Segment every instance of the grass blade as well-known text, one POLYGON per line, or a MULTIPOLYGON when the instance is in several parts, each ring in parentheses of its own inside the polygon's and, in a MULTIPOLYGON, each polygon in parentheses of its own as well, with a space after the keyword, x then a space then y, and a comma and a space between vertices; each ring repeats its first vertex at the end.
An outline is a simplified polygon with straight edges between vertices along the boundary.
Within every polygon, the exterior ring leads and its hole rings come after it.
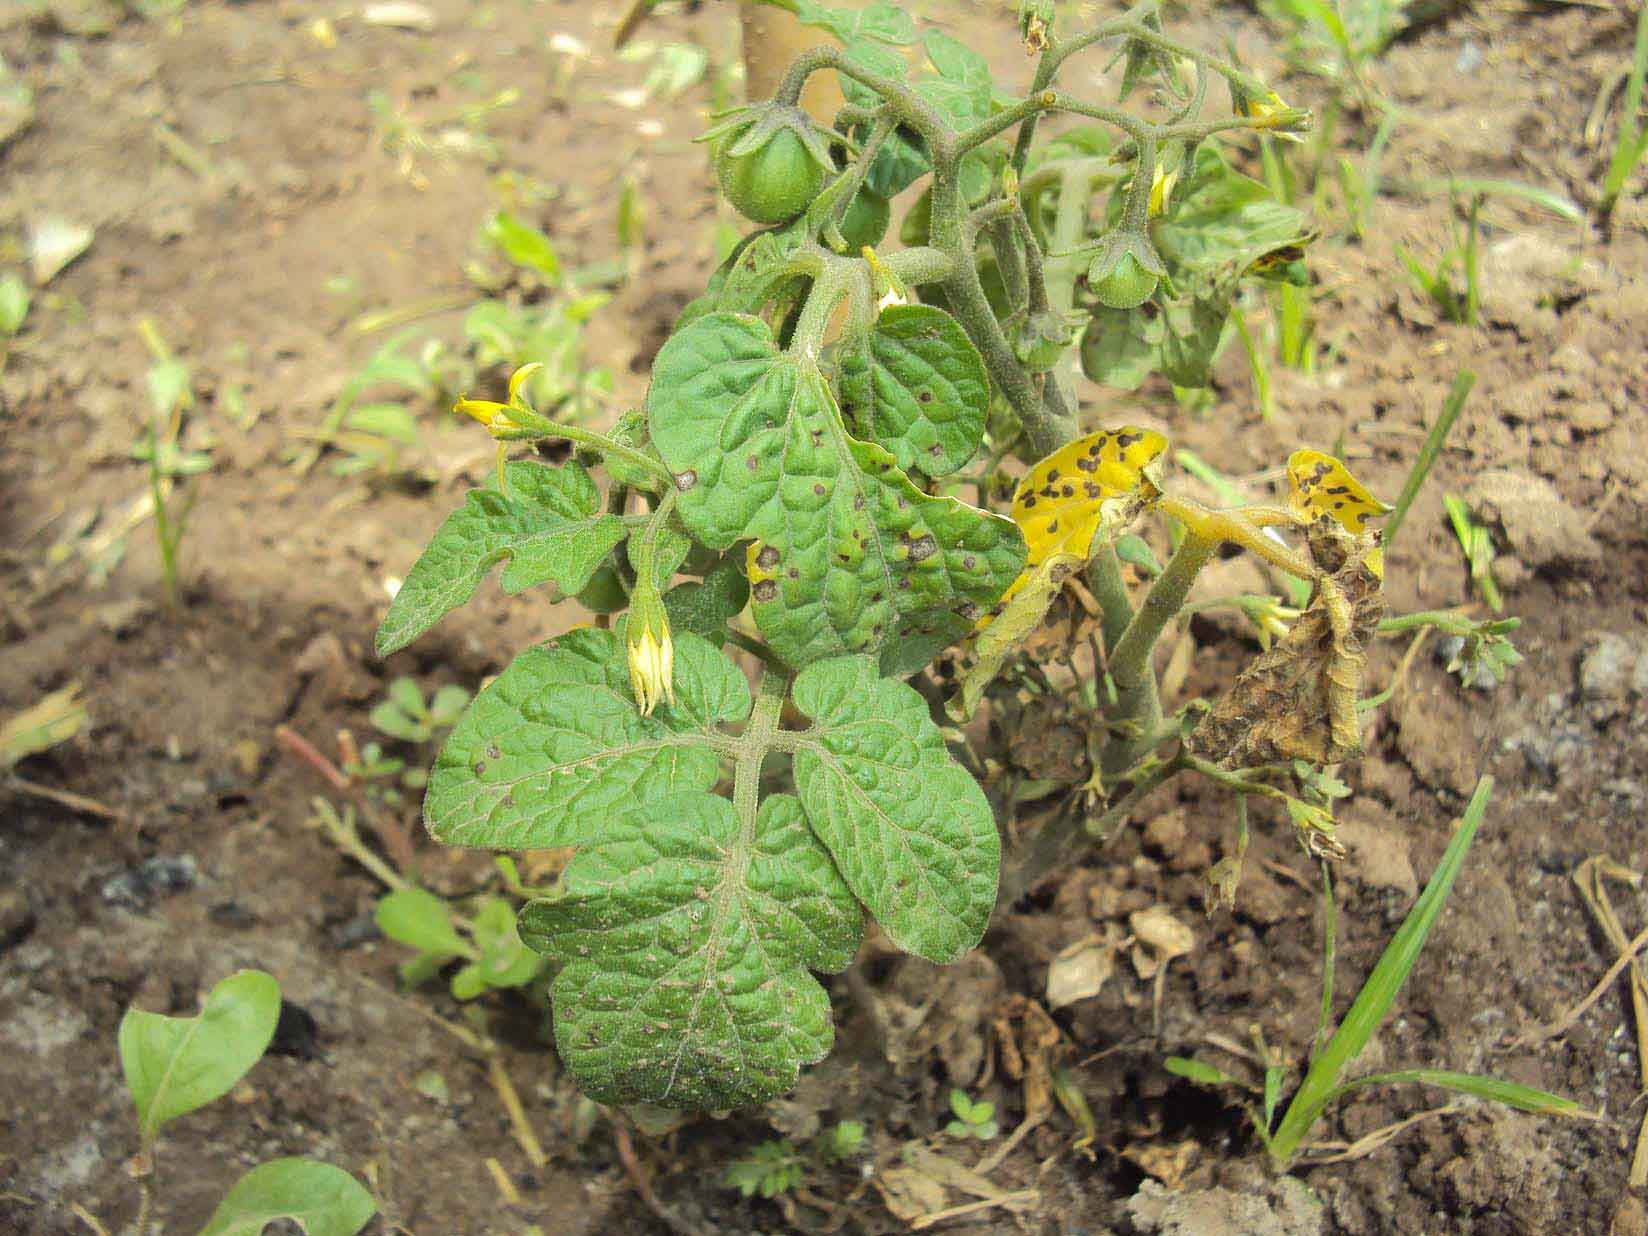
POLYGON ((1501 179, 1462 177, 1434 177, 1411 180, 1391 179, 1385 183, 1391 192, 1420 196, 1455 193, 1470 196, 1518 198, 1540 206, 1568 222, 1582 222, 1585 216, 1579 206, 1566 196, 1549 189, 1501 179))
POLYGON ((1642 127, 1638 115, 1648 71, 1648 6, 1644 6, 1638 18, 1632 67, 1622 99, 1622 110, 1618 143, 1606 174, 1598 209, 1604 220, 1611 213, 1628 177, 1648 150, 1648 130, 1642 127))
POLYGON ((1384 544, 1387 550, 1392 545, 1409 509, 1438 457, 1477 379, 1473 371, 1463 370, 1457 375, 1440 415, 1427 436, 1391 512, 1384 525, 1384 544))
POLYGON ((1470 845, 1484 817, 1493 786, 1492 777, 1482 777, 1435 872, 1381 956, 1335 1033, 1311 1064, 1305 1078, 1288 1107, 1270 1145, 1271 1160, 1281 1168, 1290 1162, 1304 1137, 1340 1086, 1342 1074, 1377 1032, 1413 968, 1457 876, 1470 845))
POLYGON ((1437 1087, 1537 1114, 1593 1119, 1595 1115, 1570 1099, 1531 1087, 1494 1078, 1437 1069, 1408 1069, 1366 1076, 1338 1087, 1329 1097, 1335 1098, 1357 1089, 1375 1085, 1415 1083, 1437 1087))

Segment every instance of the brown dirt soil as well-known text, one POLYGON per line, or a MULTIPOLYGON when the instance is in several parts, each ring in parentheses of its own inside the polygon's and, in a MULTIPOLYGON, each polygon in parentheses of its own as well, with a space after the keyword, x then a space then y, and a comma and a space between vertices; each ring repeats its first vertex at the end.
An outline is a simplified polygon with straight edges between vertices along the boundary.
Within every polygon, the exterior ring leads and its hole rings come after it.
MULTIPOLYGON (((542 179, 558 196, 531 210, 573 265, 612 258, 615 187, 626 173, 646 192, 650 245, 640 273, 594 321, 591 354, 615 370, 620 405, 640 400, 649 358, 710 266, 715 207, 698 133, 708 89, 629 111, 608 101, 649 71, 606 52, 619 4, 433 1, 434 32, 372 26, 344 7, 204 0, 150 22, 107 0, 34 0, 0 10, 0 54, 36 94, 36 122, 0 152, 0 264, 18 265, 29 222, 51 212, 97 229, 91 249, 45 288, 1 378, 0 717, 79 681, 94 719, 84 734, 19 769, 31 782, 97 799, 113 821, 0 785, 0 1232, 81 1233, 78 1205, 117 1233, 135 1217, 134 1130, 113 1047, 123 1009, 192 1012, 202 991, 236 967, 263 966, 314 1019, 318 1040, 264 1060, 231 1097, 172 1125, 162 1140, 157 1216, 166 1231, 195 1231, 238 1173, 280 1153, 320 1156, 374 1182, 388 1232, 662 1232, 631 1190, 606 1125, 584 1133, 575 1096, 523 1006, 498 1001, 493 1028, 548 1158, 529 1162, 476 1055, 434 1022, 457 1011, 441 990, 394 991, 399 950, 367 929, 379 886, 305 822, 324 784, 273 740, 284 723, 331 752, 336 730, 371 733, 365 714, 393 675, 472 686, 572 617, 495 589, 385 666, 369 654, 386 587, 492 458, 474 429, 425 407, 410 482, 364 485, 319 466, 301 478, 288 460, 377 342, 346 330, 356 313, 466 290, 463 267, 498 170, 542 179), (164 612, 150 523, 133 527, 105 582, 89 580, 85 549, 109 549, 146 480, 129 455, 145 406, 145 314, 193 368, 213 457, 185 549, 186 605, 164 612), (511 86, 521 98, 489 118, 493 157, 386 152, 367 94, 431 124, 511 86), (577 63, 549 47, 558 30, 594 49, 577 63), (520 1195, 506 1203, 486 1160, 495 1159, 520 1195), (445 1078, 439 1102, 413 1083, 431 1069, 445 1078)), ((1317 252, 1319 334, 1337 353, 1316 377, 1277 372, 1278 417, 1260 422, 1239 347, 1228 351, 1210 408, 1186 413, 1156 384, 1127 399, 1088 389, 1093 423, 1146 418, 1228 475, 1268 479, 1295 444, 1343 448, 1375 493, 1393 494, 1457 370, 1481 375, 1463 421, 1388 561, 1395 611, 1471 599, 1440 500, 1502 471, 1503 580, 1527 661, 1496 693, 1464 692, 1427 644, 1373 724, 1366 758, 1350 766, 1338 908, 1340 1012, 1430 871, 1478 774, 1499 779, 1489 821, 1391 1021, 1360 1065, 1484 1070, 1574 1097, 1603 1118, 1565 1123, 1478 1105, 1420 1122, 1367 1156, 1270 1180, 1240 1109, 1165 1073, 1163 1055, 1201 1053, 1238 1072, 1254 1024, 1284 1060, 1303 1059, 1316 1028, 1321 924, 1317 877, 1285 825, 1260 811, 1236 910, 1207 914, 1206 867, 1230 847, 1229 797, 1191 781, 1162 790, 1104 850, 1002 914, 980 953, 949 971, 876 954, 833 984, 838 1048, 771 1111, 696 1123, 639 1151, 662 1199, 706 1231, 904 1231, 903 1214, 1031 1189, 1034 1201, 977 1210, 933 1230, 1030 1232, 1645 1233, 1648 1216, 1626 1179, 1642 1111, 1630 1005, 1615 988, 1560 1037, 1529 1048, 1508 1043, 1576 1002, 1614 959, 1569 879, 1595 853, 1641 868, 1648 783, 1648 363, 1648 211, 1627 196, 1609 235, 1504 198, 1489 206, 1480 327, 1447 325, 1401 277, 1396 245, 1430 256, 1445 242, 1443 202, 1383 197, 1362 241, 1332 239, 1317 252), (1097 1123, 1087 1154, 1057 1108, 980 1182, 965 1172, 987 1152, 937 1139, 906 1163, 899 1148, 940 1128, 951 1085, 995 1099, 1006 1130, 1026 1112, 1007 1039, 1028 1050, 1056 1038, 1097 1123), (864 1172, 826 1171, 784 1208, 721 1187, 726 1162, 759 1140, 844 1118, 869 1126, 864 1172), (1085 939, 1093 965, 1122 950, 1099 993, 1041 1015, 1051 959, 1085 939), (1188 925, 1195 945, 1155 983, 1119 943, 1161 909, 1188 925)), ((1627 62, 1634 16, 1625 5, 1484 2, 1399 42, 1371 72, 1403 114, 1384 166, 1388 178, 1471 175, 1530 181, 1591 202, 1607 153, 1581 136, 1601 83, 1627 62)), ((1273 32, 1250 12, 1193 5, 1182 28, 1283 80, 1273 32)), ((1004 3, 926 3, 926 13, 991 51, 1007 84, 1028 76, 1004 3)), ((1350 1142, 1443 1100, 1408 1088, 1371 1091, 1336 1108, 1322 1136, 1350 1142)), ((730 5, 660 15, 644 37, 702 43, 718 73, 737 47, 730 5)), ((1253 653, 1235 629, 1199 620, 1190 687, 1215 688, 1253 653)), ((449 893, 477 887, 485 862, 428 850, 430 881, 449 893)), ((1369 676, 1388 683, 1404 647, 1379 646, 1369 676)), ((1622 884, 1615 897, 1632 932, 1648 907, 1622 884)), ((1370 128, 1347 115, 1340 140, 1365 145, 1370 128)), ((1298 77, 1289 96, 1320 105, 1320 87, 1298 77)))

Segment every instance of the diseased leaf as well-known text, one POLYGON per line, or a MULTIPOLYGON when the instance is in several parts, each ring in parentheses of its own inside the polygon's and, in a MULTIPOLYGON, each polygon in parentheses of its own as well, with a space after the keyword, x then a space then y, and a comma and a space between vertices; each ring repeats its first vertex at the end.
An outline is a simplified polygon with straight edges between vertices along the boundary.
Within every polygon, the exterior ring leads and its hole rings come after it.
POLYGON ((567 869, 563 894, 527 904, 519 920, 524 941, 563 963, 553 988, 557 1048, 588 1096, 605 1103, 649 1103, 685 1109, 718 1110, 761 1104, 793 1088, 801 1065, 824 1057, 834 1037, 828 996, 808 969, 836 971, 850 964, 861 936, 862 912, 825 851, 811 833, 796 798, 779 794, 763 802, 749 835, 742 834, 732 803, 706 793, 682 793, 607 818, 567 869))
POLYGON ((625 537, 624 525, 616 516, 600 511, 600 493, 583 467, 570 461, 558 468, 521 460, 505 464, 505 494, 489 487, 471 491, 465 505, 447 518, 407 575, 376 635, 376 652, 382 657, 403 647, 432 627, 444 614, 468 601, 486 574, 500 561, 508 562, 501 581, 504 591, 512 594, 551 580, 568 596, 582 591, 607 554, 625 537))
POLYGON ((137 1109, 139 1127, 146 1141, 151 1140, 163 1124, 220 1098, 260 1059, 273 1037, 282 999, 276 980, 266 972, 245 970, 225 978, 214 987, 196 1017, 172 1017, 130 1008, 122 1019, 118 1033, 119 1054, 127 1086, 137 1109))
POLYGON ((640 807, 668 794, 710 790, 718 780, 721 758, 707 733, 714 725, 744 720, 751 706, 747 681, 717 648, 685 631, 675 640, 674 702, 642 718, 632 696, 626 651, 615 633, 583 628, 523 653, 471 703, 441 750, 430 777, 424 808, 429 831, 445 844, 496 849, 538 849, 577 844, 600 832, 610 814, 640 807))
POLYGON ((378 1210, 371 1194, 351 1174, 330 1164, 291 1156, 263 1164, 241 1176, 216 1209, 199 1236, 260 1236, 270 1223, 284 1218, 296 1222, 308 1236, 355 1236, 378 1210))
POLYGON ((1233 170, 1214 146, 1206 143, 1196 152, 1195 171, 1174 198, 1170 213, 1153 223, 1150 235, 1176 283, 1189 272, 1227 272, 1239 278, 1256 265, 1269 268, 1273 255, 1283 254, 1288 262, 1296 260, 1314 236, 1302 211, 1276 201, 1268 185, 1233 170))
POLYGON ((887 448, 905 472, 913 469, 935 478, 959 469, 973 457, 981 440, 990 399, 988 377, 981 357, 955 318, 929 305, 891 306, 880 314, 863 350, 842 358, 843 409, 860 436, 887 448))
POLYGON ((938 963, 952 962, 979 942, 995 902, 1001 852, 992 810, 974 778, 952 759, 921 695, 906 684, 881 677, 874 659, 844 656, 812 665, 797 675, 793 688, 794 705, 814 722, 794 756, 795 783, 813 829, 833 857, 847 885, 900 948, 938 963))
POLYGON ((1151 467, 1166 449, 1167 441, 1159 432, 1127 426, 1099 431, 1071 442, 1035 465, 1020 482, 1013 500, 1012 513, 1028 545, 1027 569, 1037 566, 1054 553, 1069 553, 1084 562, 1089 555, 1094 536, 1102 525, 1131 522, 1141 505, 1153 499, 1158 491, 1151 467))
POLYGON ((947 711, 951 718, 959 722, 971 716, 1009 655, 1040 627, 1049 609, 1072 574, 1082 566, 1082 559, 1072 554, 1057 551, 1025 571, 986 620, 981 620, 981 628, 973 643, 975 660, 963 676, 960 689, 950 702, 947 711))
POLYGON ((1359 535, 1368 531, 1368 520, 1389 513, 1392 508, 1373 496, 1338 459, 1324 453, 1309 449, 1299 449, 1288 460, 1289 502, 1295 512, 1309 520, 1331 519, 1347 531, 1359 535))
POLYGON ((777 653, 793 667, 845 651, 871 651, 896 638, 927 634, 954 640, 1003 592, 1022 562, 1022 543, 1011 522, 955 500, 927 495, 912 484, 885 450, 847 435, 833 397, 814 361, 776 350, 770 329, 757 318, 718 313, 698 318, 667 341, 655 362, 648 405, 654 441, 677 478, 679 516, 696 538, 719 550, 752 538, 747 565, 756 622, 777 653))
POLYGON ((1318 566, 1334 572, 1318 580, 1311 603, 1279 640, 1250 664, 1189 736, 1186 744, 1199 755, 1232 769, 1301 759, 1317 767, 1348 759, 1362 748, 1356 704, 1366 663, 1365 649, 1385 614, 1381 572, 1376 568, 1379 550, 1371 537, 1355 537, 1341 529, 1332 516, 1323 514, 1309 532, 1308 547, 1318 566))

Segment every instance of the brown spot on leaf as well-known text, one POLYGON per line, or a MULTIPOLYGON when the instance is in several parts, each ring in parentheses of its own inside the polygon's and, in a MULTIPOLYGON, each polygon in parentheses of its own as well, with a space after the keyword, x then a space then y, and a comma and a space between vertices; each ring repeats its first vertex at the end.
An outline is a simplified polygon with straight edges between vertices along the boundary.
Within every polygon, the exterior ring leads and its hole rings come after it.
POLYGON ((776 597, 778 590, 777 584, 771 580, 761 580, 754 585, 752 591, 756 600, 762 602, 769 602, 776 597))
POLYGON ((776 547, 769 545, 764 545, 758 553, 756 559, 757 565, 764 570, 772 570, 780 560, 780 554, 776 547))

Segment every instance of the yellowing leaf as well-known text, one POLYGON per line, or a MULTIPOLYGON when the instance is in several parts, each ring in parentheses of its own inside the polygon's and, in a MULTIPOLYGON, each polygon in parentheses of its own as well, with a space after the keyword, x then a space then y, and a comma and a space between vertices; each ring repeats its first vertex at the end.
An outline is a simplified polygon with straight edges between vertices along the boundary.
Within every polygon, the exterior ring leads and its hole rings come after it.
POLYGON ((948 705, 949 716, 958 723, 975 712, 986 688, 999 672, 1007 657, 1040 626, 1053 602, 1063 589, 1065 582, 1083 563, 1077 556, 1061 552, 1050 555, 1036 566, 1023 572, 1008 589, 1000 601, 979 619, 973 646, 977 659, 963 677, 960 690, 948 705))
POLYGON ((78 684, 71 685, 46 696, 32 706, 16 714, 0 725, 0 769, 8 768, 30 755, 46 750, 73 737, 87 722, 87 710, 78 697, 78 684))
POLYGON ((1069 553, 1084 561, 1089 555, 1094 534, 1108 517, 1119 521, 1133 516, 1159 493, 1150 466, 1166 451, 1166 437, 1154 431, 1124 425, 1119 429, 1099 431, 1070 443, 1036 464, 1019 484, 1011 511, 1028 544, 1027 572, 1055 553, 1069 553), (1112 500, 1129 498, 1138 500, 1116 507, 1112 500))
POLYGON ((1352 534, 1367 532, 1367 520, 1389 513, 1391 508, 1373 496, 1336 458, 1316 450, 1300 449, 1289 458, 1290 504, 1296 513, 1310 520, 1330 518, 1352 534))

